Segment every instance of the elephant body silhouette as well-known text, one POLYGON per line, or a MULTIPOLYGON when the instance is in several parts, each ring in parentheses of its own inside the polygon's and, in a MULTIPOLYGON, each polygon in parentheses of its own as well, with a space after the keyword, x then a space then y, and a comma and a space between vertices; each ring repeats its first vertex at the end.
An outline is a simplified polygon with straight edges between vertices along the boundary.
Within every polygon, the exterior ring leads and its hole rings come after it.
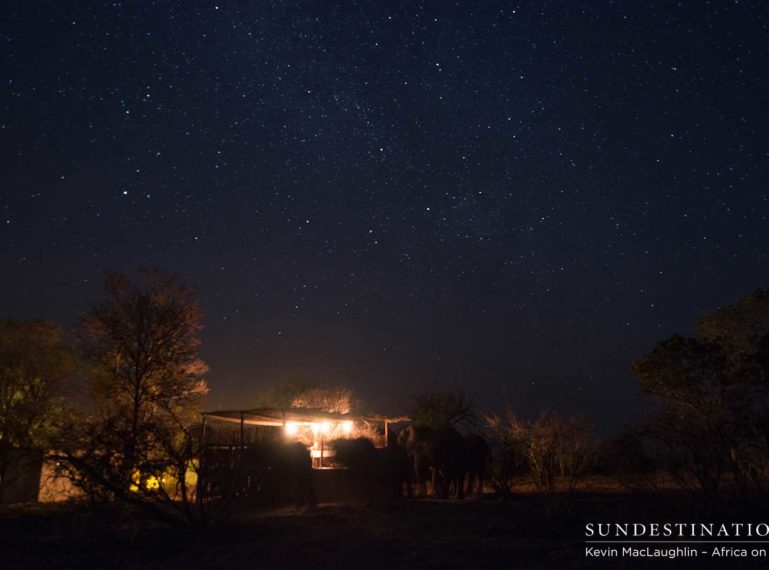
POLYGON ((463 463, 467 478, 467 484, 466 493, 472 495, 477 493, 478 497, 483 495, 484 481, 484 476, 491 453, 488 443, 480 436, 473 434, 468 434, 463 437, 463 463))
POLYGON ((354 439, 338 439, 330 443, 335 452, 335 461, 349 470, 352 477, 353 494, 368 500, 389 502, 403 497, 404 483, 410 496, 411 492, 408 457, 403 449, 394 445, 382 448, 376 448, 370 439, 363 437, 354 439))
POLYGON ((433 494, 437 497, 448 498, 451 485, 455 485, 457 492, 457 497, 461 499, 464 495, 464 488, 462 482, 464 478, 462 437, 456 429, 449 427, 436 429, 411 425, 404 428, 398 435, 398 443, 405 448, 411 460, 413 469, 412 473, 419 493, 423 496, 427 496, 427 479, 431 480, 433 494))
POLYGON ((483 486, 483 476, 489 452, 485 440, 477 435, 462 436, 458 431, 450 427, 436 429, 411 425, 404 428, 398 435, 398 443, 406 449, 412 464, 412 474, 421 495, 427 496, 427 479, 431 480, 432 492, 436 497, 447 498, 453 490, 458 499, 464 498, 466 477, 470 486, 470 493, 477 486, 481 494, 483 486))

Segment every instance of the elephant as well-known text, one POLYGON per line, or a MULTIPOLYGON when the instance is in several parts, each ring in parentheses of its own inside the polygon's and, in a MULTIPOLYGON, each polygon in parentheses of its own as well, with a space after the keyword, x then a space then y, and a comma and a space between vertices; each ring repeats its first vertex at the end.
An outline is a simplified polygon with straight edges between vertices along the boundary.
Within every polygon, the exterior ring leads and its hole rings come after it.
POLYGON ((338 439, 330 443, 335 452, 335 461, 350 470, 356 493, 370 500, 381 500, 388 501, 400 499, 403 495, 403 486, 405 482, 409 491, 409 465, 408 458, 403 449, 393 445, 383 448, 376 448, 370 439, 363 437, 354 439, 338 439))
POLYGON ((410 461, 410 470, 413 477, 412 481, 416 486, 417 492, 423 496, 427 496, 426 481, 429 477, 430 468, 426 450, 433 435, 434 430, 430 428, 412 425, 404 427, 398 434, 397 439, 398 446, 405 450, 410 461))
POLYGON ((398 435, 398 444, 406 449, 413 464, 413 472, 422 495, 426 496, 426 479, 431 476, 433 494, 437 497, 447 498, 453 491, 458 499, 463 499, 466 491, 470 494, 483 494, 483 478, 490 453, 489 446, 483 438, 475 434, 461 435, 453 428, 449 427, 436 429, 411 425, 403 429, 398 435))
POLYGON ((408 497, 413 497, 411 481, 411 464, 408 455, 404 449, 400 447, 394 439, 389 439, 386 447, 376 449, 378 461, 382 468, 389 486, 394 497, 402 498, 404 486, 408 497))
POLYGON ((411 425, 402 429, 398 436, 398 444, 405 448, 411 459, 416 482, 423 496, 427 495, 426 482, 428 474, 431 472, 433 495, 447 499, 452 483, 456 487, 458 499, 464 497, 463 437, 453 428, 449 427, 436 429, 411 425))
POLYGON ((257 499, 262 504, 275 505, 293 502, 298 506, 315 504, 315 496, 312 481, 312 462, 308 449, 300 443, 263 442, 243 448, 238 467, 242 483, 242 491, 245 496, 257 499))
POLYGON ((480 436, 473 434, 468 434, 463 437, 463 451, 462 455, 463 467, 467 477, 467 494, 474 494, 477 484, 477 492, 479 496, 483 496, 483 480, 487 464, 490 457, 490 448, 486 441, 480 436))

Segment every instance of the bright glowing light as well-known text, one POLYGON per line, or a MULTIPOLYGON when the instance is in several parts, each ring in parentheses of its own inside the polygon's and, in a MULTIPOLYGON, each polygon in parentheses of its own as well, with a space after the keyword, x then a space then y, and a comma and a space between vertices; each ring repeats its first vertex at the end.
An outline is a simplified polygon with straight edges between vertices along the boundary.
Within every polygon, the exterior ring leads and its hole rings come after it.
POLYGON ((353 430, 353 422, 351 421, 344 421, 342 425, 343 430, 345 434, 350 434, 353 430))
POLYGON ((285 426, 285 433, 290 436, 296 435, 298 431, 298 424, 295 422, 287 422, 285 426))
POLYGON ((314 422, 310 425, 314 434, 320 434, 318 433, 326 434, 330 433, 332 425, 329 421, 322 422, 314 422))
MULTIPOLYGON (((155 491, 159 489, 161 484, 164 480, 164 478, 159 478, 153 475, 149 475, 143 482, 144 488, 148 491, 155 491)), ((132 492, 139 492, 142 481, 142 473, 138 470, 133 472, 131 479, 131 483, 128 489, 132 492)))

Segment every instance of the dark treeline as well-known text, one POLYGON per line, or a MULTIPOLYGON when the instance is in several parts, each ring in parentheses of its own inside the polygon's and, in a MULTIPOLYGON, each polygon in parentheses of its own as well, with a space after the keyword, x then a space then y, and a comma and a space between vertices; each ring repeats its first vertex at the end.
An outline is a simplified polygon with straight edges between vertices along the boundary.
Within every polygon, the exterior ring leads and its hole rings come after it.
MULTIPOLYGON (((204 524, 215 505, 197 492, 207 474, 200 472, 200 402, 207 389, 204 376, 208 369, 199 356, 200 309, 195 296, 174 277, 158 270, 142 269, 133 280, 115 273, 108 276, 103 300, 89 308, 75 330, 73 343, 65 343, 60 328, 44 321, 0 321, 0 497, 19 449, 35 449, 50 455, 82 495, 96 501, 120 501, 135 504, 163 518, 204 524), (77 399, 63 397, 77 383, 81 389, 77 399)), ((598 441, 588 419, 581 417, 564 418, 546 410, 527 422, 513 407, 483 414, 463 391, 436 391, 415 395, 411 411, 412 431, 398 438, 406 446, 418 429, 437 437, 459 437, 458 446, 484 441, 477 456, 485 456, 478 476, 501 495, 513 492, 523 480, 546 492, 577 490, 588 476, 604 475, 635 491, 665 488, 693 490, 708 496, 725 494, 751 498, 766 493, 769 482, 769 292, 759 290, 732 305, 708 312, 695 322, 693 337, 670 336, 631 365, 646 407, 643 419, 609 440, 598 441)), ((307 379, 295 379, 274 386, 254 398, 258 406, 321 408, 344 414, 361 407, 350 390, 307 379)), ((396 490, 409 476, 402 468, 402 456, 379 452, 363 443, 340 445, 340 453, 371 481, 370 465, 392 465, 390 481, 396 490), (371 458, 365 467, 356 457, 371 458)), ((461 482, 448 476, 440 488, 433 478, 434 492, 447 496, 452 488, 461 498, 469 468, 463 469, 461 482)))
POLYGON ((677 488, 695 491, 707 496, 725 495, 750 499, 766 493, 769 476, 769 291, 758 290, 733 304, 705 313, 694 324, 694 335, 689 338, 676 334, 660 342, 648 353, 632 364, 631 370, 637 380, 644 405, 644 416, 637 425, 628 425, 615 437, 602 441, 596 439, 588 421, 583 417, 561 418, 551 412, 543 412, 533 421, 522 421, 512 409, 484 416, 486 427, 495 444, 493 482, 498 489, 509 490, 522 475, 527 476, 541 489, 552 491, 560 484, 562 489, 574 489, 586 475, 611 476, 624 487, 633 491, 677 488))

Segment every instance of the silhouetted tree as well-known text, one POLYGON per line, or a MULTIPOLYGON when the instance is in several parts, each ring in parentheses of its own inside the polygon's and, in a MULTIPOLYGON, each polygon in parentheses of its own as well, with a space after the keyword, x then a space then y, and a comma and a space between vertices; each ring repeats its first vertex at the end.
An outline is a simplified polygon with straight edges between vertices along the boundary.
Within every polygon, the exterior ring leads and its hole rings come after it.
POLYGON ((653 450, 648 448, 647 441, 639 431, 632 427, 625 427, 619 434, 604 441, 600 447, 595 470, 598 474, 612 476, 625 488, 632 491, 654 491, 658 489, 657 470, 660 464, 653 450))
POLYGON ((21 322, 10 320, 0 320, 0 496, 5 482, 11 448, 34 448, 46 450, 61 419, 61 409, 60 390, 62 382, 74 373, 76 366, 73 351, 63 343, 60 329, 50 322, 40 321, 21 322))
POLYGON ((464 392, 459 390, 452 390, 448 391, 432 391, 424 392, 413 397, 413 402, 410 413, 415 425, 437 429, 462 425, 474 425, 477 421, 477 414, 475 402, 464 392))
POLYGON ((491 482, 497 492, 508 493, 512 490, 516 477, 530 472, 527 458, 524 453, 522 437, 523 433, 521 421, 509 406, 501 414, 495 413, 487 414, 484 418, 487 432, 491 442, 491 482))
POLYGON ((134 282, 119 274, 109 274, 106 283, 106 301, 88 311, 79 330, 85 361, 89 366, 89 394, 94 408, 84 421, 73 425, 73 437, 68 442, 68 457, 77 474, 78 482, 91 493, 153 505, 159 499, 181 499, 181 505, 188 506, 192 490, 187 481, 188 470, 194 469, 196 409, 207 388, 202 376, 208 369, 198 355, 200 322, 200 312, 194 295, 173 276, 153 269, 142 269, 134 282), (173 480, 173 490, 163 485, 173 480))
POLYGON ((593 467, 597 456, 598 448, 597 442, 592 425, 584 418, 580 416, 575 416, 560 424, 561 430, 559 452, 559 463, 561 475, 566 478, 570 490, 574 490, 579 482, 588 474, 593 467))
POLYGON ((569 490, 573 490, 593 465, 597 448, 592 428, 583 418, 575 417, 563 421, 556 413, 544 411, 534 421, 523 421, 509 407, 501 415, 494 413, 485 416, 487 430, 496 448, 496 452, 493 457, 502 467, 496 469, 503 477, 499 483, 503 490, 509 490, 515 473, 520 471, 520 467, 525 461, 538 487, 551 492, 555 490, 558 474, 566 479, 569 490))
POLYGON ((706 313, 695 324, 695 335, 691 339, 675 335, 657 345, 651 352, 634 363, 632 370, 638 380, 642 392, 648 396, 653 409, 645 421, 645 433, 665 445, 670 470, 684 484, 694 481, 697 487, 709 493, 716 493, 722 485, 725 475, 731 473, 740 491, 765 490, 769 467, 769 303, 769 291, 758 290, 751 295, 740 299, 736 304, 706 313))
POLYGON ((686 484, 692 476, 701 489, 710 493, 717 491, 728 468, 728 450, 733 422, 725 391, 724 374, 724 359, 718 347, 690 338, 673 335, 670 339, 659 343, 652 352, 635 363, 632 370, 638 379, 642 392, 652 398, 653 412, 645 419, 645 433, 666 447, 668 468, 686 484))
POLYGON ((293 408, 307 408, 321 410, 328 412, 346 414, 358 407, 358 403, 354 398, 352 390, 342 386, 332 386, 322 381, 301 377, 280 381, 256 396, 256 407, 293 408))
POLYGON ((718 346, 726 360, 725 378, 728 385, 746 384, 765 387, 769 385, 769 291, 759 289, 750 295, 741 298, 733 305, 711 311, 702 316, 695 324, 695 337, 705 342, 718 346))

